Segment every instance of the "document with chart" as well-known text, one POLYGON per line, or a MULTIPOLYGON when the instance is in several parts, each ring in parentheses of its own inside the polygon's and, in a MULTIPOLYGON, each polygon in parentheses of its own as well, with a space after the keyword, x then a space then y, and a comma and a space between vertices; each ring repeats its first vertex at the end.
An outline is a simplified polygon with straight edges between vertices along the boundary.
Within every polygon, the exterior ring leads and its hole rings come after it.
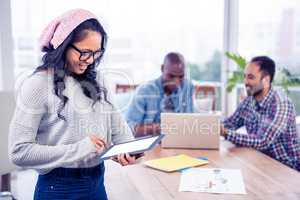
POLYGON ((241 171, 238 169, 230 169, 208 168, 190 168, 182 172, 179 189, 180 192, 196 192, 217 193, 240 194, 246 194, 244 183, 241 171))

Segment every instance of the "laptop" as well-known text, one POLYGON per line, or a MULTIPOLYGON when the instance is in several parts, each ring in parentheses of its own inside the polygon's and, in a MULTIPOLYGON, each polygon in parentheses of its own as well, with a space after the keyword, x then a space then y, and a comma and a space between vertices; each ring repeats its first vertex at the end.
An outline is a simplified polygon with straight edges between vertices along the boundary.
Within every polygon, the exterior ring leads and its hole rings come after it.
POLYGON ((162 142, 162 148, 176 148, 199 149, 219 149, 220 133, 220 114, 203 113, 161 113, 161 133, 166 135, 162 142))

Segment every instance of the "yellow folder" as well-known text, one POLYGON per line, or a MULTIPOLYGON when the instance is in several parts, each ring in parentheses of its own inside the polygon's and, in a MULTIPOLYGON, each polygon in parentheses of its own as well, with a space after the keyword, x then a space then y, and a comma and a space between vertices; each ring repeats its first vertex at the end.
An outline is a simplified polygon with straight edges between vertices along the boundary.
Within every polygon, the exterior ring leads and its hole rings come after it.
POLYGON ((151 160, 144 162, 145 165, 149 167, 167 172, 171 172, 186 168, 191 167, 193 167, 207 164, 210 163, 206 160, 202 160, 198 159, 185 155, 181 154, 181 155, 167 157, 151 160))

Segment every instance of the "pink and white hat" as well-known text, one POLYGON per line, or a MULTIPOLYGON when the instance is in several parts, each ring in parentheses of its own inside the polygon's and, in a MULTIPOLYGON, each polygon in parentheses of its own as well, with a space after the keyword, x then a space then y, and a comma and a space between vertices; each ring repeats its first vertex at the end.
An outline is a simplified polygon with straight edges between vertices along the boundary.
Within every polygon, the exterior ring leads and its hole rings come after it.
POLYGON ((89 19, 97 19, 97 17, 92 13, 86 10, 82 9, 75 9, 67 12, 51 21, 42 32, 42 33, 39 39, 39 44, 42 51, 44 47, 49 48, 50 48, 51 44, 55 50, 59 45, 61 45, 63 42, 74 29, 80 24, 85 21, 89 19))

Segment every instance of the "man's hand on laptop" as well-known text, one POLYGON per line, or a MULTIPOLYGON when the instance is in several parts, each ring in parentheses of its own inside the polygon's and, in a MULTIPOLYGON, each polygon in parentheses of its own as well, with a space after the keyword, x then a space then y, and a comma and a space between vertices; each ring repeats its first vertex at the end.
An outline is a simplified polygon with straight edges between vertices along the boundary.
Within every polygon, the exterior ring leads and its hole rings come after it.
POLYGON ((152 123, 153 133, 155 135, 159 135, 161 131, 161 128, 159 123, 154 123, 153 125, 152 123))
POLYGON ((227 127, 226 129, 222 123, 220 126, 220 135, 224 137, 226 140, 227 134, 227 127))
POLYGON ((153 123, 149 124, 142 124, 136 125, 134 131, 135 129, 135 137, 138 137, 150 135, 159 135, 161 130, 160 125, 159 123, 153 123))

